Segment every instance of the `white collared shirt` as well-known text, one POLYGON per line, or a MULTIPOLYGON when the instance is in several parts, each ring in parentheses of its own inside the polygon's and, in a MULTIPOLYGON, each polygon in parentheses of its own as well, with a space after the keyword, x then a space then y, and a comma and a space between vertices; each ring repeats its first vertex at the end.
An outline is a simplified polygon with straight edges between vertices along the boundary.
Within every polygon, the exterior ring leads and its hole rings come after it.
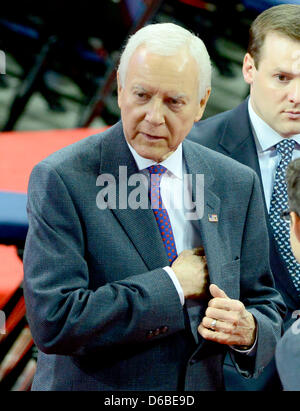
MULTIPOLYGON (((166 168, 167 172, 162 177, 160 187, 162 200, 169 215, 178 255, 184 250, 198 247, 202 244, 197 221, 187 220, 185 216, 185 210, 183 206, 187 203, 183 199, 184 186, 183 188, 184 181, 183 176, 186 171, 183 159, 182 150, 182 143, 177 147, 176 151, 160 164, 166 168)), ((146 167, 157 164, 155 161, 141 157, 133 148, 130 144, 127 143, 139 170, 149 178, 149 172, 146 167)), ((184 304, 184 298, 182 289, 173 271, 170 267, 163 267, 170 276, 179 294, 182 304, 184 304)))
MULTIPOLYGON (((251 98, 249 98, 248 105, 248 109, 253 132, 257 151, 263 186, 266 204, 268 211, 269 211, 273 187, 276 168, 280 160, 280 154, 278 154, 274 146, 285 138, 281 136, 256 114, 251 105, 251 98)), ((296 143, 292 159, 300 158, 300 134, 296 134, 291 138, 296 141, 296 143)))

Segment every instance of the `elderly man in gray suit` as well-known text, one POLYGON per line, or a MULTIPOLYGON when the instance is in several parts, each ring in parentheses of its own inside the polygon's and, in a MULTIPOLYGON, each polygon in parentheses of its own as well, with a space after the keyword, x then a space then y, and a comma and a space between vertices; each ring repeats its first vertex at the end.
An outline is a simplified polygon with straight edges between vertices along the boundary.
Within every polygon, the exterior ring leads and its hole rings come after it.
POLYGON ((245 166, 192 142, 184 141, 194 122, 201 118, 210 92, 210 60, 202 41, 185 29, 170 23, 145 26, 131 37, 122 55, 118 72, 118 98, 122 120, 101 134, 89 137, 50 156, 35 167, 30 178, 28 208, 29 228, 24 257, 24 289, 29 323, 39 354, 33 390, 224 390, 222 366, 226 352, 230 351, 237 369, 247 378, 256 377, 271 358, 280 335, 285 306, 274 286, 269 264, 267 235, 262 198, 256 173, 245 166))

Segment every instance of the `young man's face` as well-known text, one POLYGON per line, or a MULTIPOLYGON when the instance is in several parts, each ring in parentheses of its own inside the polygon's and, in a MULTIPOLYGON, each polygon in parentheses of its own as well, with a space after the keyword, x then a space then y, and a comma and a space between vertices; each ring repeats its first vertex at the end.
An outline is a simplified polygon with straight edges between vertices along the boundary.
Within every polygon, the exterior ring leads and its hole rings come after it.
POLYGON ((244 60, 243 73, 245 81, 250 84, 250 91, 252 106, 254 110, 266 123, 283 137, 289 137, 300 133, 300 42, 293 40, 286 36, 275 32, 269 32, 266 37, 262 48, 258 67, 255 67, 252 57, 247 53, 244 60))
POLYGON ((157 162, 161 161, 173 152, 184 139, 196 121, 202 117, 209 94, 199 103, 198 88, 199 75, 196 62, 185 49, 181 50, 174 56, 162 56, 151 53, 144 47, 139 47, 135 52, 130 60, 124 86, 121 85, 118 76, 118 99, 126 140, 142 157, 151 159, 157 162))

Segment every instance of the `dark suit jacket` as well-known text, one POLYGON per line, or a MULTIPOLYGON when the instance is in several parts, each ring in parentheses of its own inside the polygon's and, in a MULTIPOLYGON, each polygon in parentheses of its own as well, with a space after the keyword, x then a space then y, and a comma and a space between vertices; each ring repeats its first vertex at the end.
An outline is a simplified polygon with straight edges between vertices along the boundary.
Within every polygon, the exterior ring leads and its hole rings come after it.
MULTIPOLYGON (((104 173, 114 176, 116 183, 117 205, 119 192, 119 166, 127 166, 128 177, 139 171, 125 141, 121 122, 99 135, 91 136, 52 155, 36 166, 31 175, 28 193, 29 228, 24 256, 24 290, 29 324, 36 344, 40 350, 33 390, 210 390, 223 389, 222 363, 228 347, 200 339, 195 339, 173 283, 162 267, 169 264, 152 209, 99 209, 95 203, 100 190, 96 183, 97 177, 104 173)), ((258 220, 263 220, 263 205, 257 176, 253 171, 226 157, 186 140, 183 144, 183 154, 189 174, 204 174, 205 181, 204 200, 204 216, 199 222, 199 230, 207 257, 210 280, 218 285, 232 298, 241 299, 256 318, 259 327, 257 351, 249 370, 239 363, 247 376, 257 375, 270 359, 280 334, 283 303, 279 294, 274 288, 268 260, 267 231, 264 222, 257 225, 258 220), (219 222, 210 222, 207 215, 218 214, 219 222)), ((128 194, 136 187, 128 187, 128 194)))
MULTIPOLYGON (((252 131, 248 111, 248 99, 235 109, 222 113, 197 123, 189 134, 188 139, 226 155, 250 167, 259 175, 261 190, 264 198, 263 188, 259 164, 254 137, 252 131)), ((268 227, 270 246, 270 262, 275 281, 276 287, 280 292, 288 308, 288 312, 285 321, 285 329, 291 324, 291 315, 293 311, 299 308, 300 300, 291 278, 288 272, 285 264, 278 251, 270 224, 267 209, 265 204, 265 220, 268 227)))

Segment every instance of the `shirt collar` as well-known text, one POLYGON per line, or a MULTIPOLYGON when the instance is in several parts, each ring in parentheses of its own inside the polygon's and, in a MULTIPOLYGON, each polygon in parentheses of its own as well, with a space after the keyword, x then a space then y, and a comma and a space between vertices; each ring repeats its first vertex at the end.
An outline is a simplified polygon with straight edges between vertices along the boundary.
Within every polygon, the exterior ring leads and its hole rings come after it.
MULTIPOLYGON (((258 146, 258 151, 263 152, 271 149, 278 143, 284 139, 282 136, 281 136, 273 129, 263 120, 257 115, 252 107, 251 98, 249 98, 248 105, 249 116, 250 118, 256 140, 257 148, 258 146)), ((298 134, 293 136, 293 140, 300 145, 300 134, 298 134)))
MULTIPOLYGON (((170 155, 167 159, 159 163, 165 167, 170 172, 178 178, 182 180, 182 173, 183 175, 182 167, 183 163, 182 158, 182 142, 177 148, 174 153, 170 155)), ((139 155, 131 145, 126 141, 129 148, 133 156, 139 170, 143 170, 152 165, 157 164, 156 162, 150 159, 145 158, 139 155)))

